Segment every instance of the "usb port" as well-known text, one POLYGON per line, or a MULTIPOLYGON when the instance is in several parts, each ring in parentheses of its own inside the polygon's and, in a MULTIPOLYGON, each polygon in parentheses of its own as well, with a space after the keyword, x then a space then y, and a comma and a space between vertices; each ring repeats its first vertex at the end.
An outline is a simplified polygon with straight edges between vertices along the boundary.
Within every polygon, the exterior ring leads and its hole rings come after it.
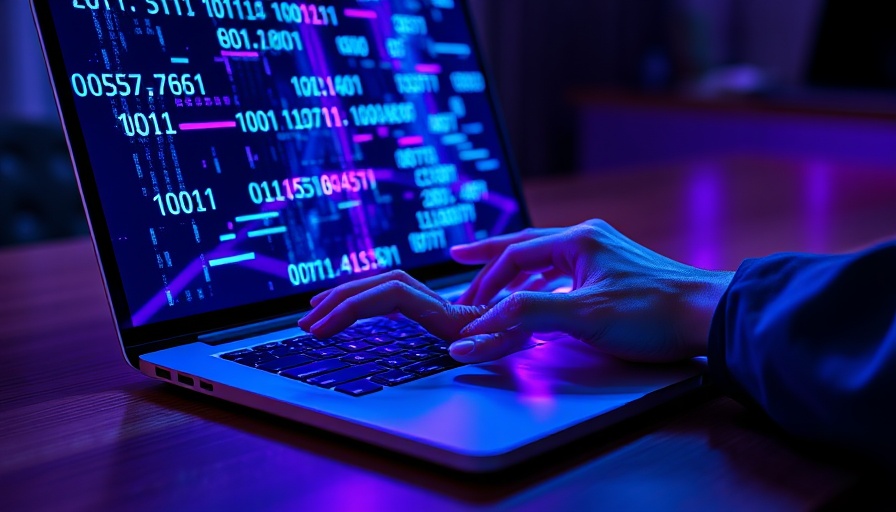
POLYGON ((210 383, 203 381, 200 380, 200 388, 207 391, 212 392, 213 390, 213 385, 210 383))
POLYGON ((168 370, 164 369, 160 367, 156 367, 155 372, 156 376, 167 380, 171 380, 171 372, 168 370))
POLYGON ((193 386, 194 384, 194 379, 191 377, 182 374, 178 374, 178 375, 177 379, 179 383, 184 384, 189 386, 193 386))

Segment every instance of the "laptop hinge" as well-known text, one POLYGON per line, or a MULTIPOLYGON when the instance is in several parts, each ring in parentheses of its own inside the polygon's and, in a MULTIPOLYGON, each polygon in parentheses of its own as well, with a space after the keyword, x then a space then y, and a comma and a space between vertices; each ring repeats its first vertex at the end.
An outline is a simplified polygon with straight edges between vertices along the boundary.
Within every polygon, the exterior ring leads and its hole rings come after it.
POLYGON ((198 341, 212 345, 216 345, 226 343, 232 341, 288 328, 295 327, 297 323, 307 312, 285 316, 237 327, 199 335, 197 339, 198 341))
POLYGON ((428 287, 436 291, 439 291, 446 288, 450 288, 462 284, 469 284, 479 271, 477 270, 470 271, 446 277, 429 280, 425 282, 428 287))

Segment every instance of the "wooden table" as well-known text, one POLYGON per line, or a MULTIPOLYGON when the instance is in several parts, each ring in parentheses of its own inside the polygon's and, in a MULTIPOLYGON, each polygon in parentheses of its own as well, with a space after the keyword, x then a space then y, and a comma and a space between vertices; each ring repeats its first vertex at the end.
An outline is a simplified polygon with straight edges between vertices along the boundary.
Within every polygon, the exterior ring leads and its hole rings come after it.
MULTIPOLYGON (((882 500, 887 489, 860 464, 798 445, 731 400, 706 392, 502 474, 472 477, 446 471, 277 418, 151 381, 126 366, 120 353, 89 241, 79 239, 0 250, 0 510, 377 510, 675 510, 792 510, 847 504, 856 498, 882 500)), ((841 251, 896 233, 896 174, 891 170, 794 161, 727 158, 620 173, 527 183, 526 190, 537 225, 565 224, 601 215, 635 238, 673 257, 711 267, 733 267, 744 257, 791 249, 841 251)))

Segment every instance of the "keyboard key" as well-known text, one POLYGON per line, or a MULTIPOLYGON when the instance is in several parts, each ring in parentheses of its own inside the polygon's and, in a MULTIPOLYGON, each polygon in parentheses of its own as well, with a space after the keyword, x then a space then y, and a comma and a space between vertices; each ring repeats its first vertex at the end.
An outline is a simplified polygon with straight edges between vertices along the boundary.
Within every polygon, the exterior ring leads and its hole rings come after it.
POLYGON ((277 357, 284 357, 301 354, 305 350, 299 347, 282 345, 270 351, 271 354, 277 357))
POLYGON ((412 321, 406 318, 396 319, 381 317, 369 322, 365 325, 375 326, 385 330, 395 329, 412 325, 412 321))
POLYGON ((334 390, 340 392, 353 396, 358 397, 373 393, 382 390, 383 386, 380 385, 365 379, 355 381, 340 385, 334 388, 334 390))
POLYGON ((281 358, 266 362, 257 366, 259 369, 275 373, 288 369, 308 364, 314 362, 315 360, 304 355, 293 355, 293 356, 281 358))
POLYGON ((395 345, 388 345, 384 346, 377 347, 368 351, 369 352, 384 357, 390 356, 398 353, 403 351, 402 347, 395 345))
POLYGON ((377 363, 391 368, 399 368, 414 363, 414 361, 410 359, 405 358, 401 356, 393 356, 382 359, 377 363))
POLYGON ((330 359, 341 356, 346 354, 346 352, 340 349, 333 347, 327 347, 307 352, 306 355, 319 359, 330 359))
POLYGON ((234 360, 239 358, 244 357, 250 354, 254 354, 254 351, 250 349, 243 349, 219 355, 222 358, 228 360, 234 360))
POLYGON ((390 334, 396 339, 402 339, 414 337, 419 336, 427 331, 423 330, 405 328, 394 331, 390 334))
POLYGON ((337 347, 348 352, 356 352, 364 350, 371 347, 371 345, 363 341, 357 340, 338 344, 337 347))
POLYGON ((404 367, 403 371, 420 375, 429 375, 443 371, 462 365, 449 356, 443 356, 433 360, 420 362, 404 367))
POLYGON ((360 333, 346 330, 330 338, 334 343, 350 342, 366 336, 366 333, 360 333))
POLYGON ((310 378, 306 381, 310 384, 316 385, 321 387, 330 388, 352 381, 364 378, 378 373, 385 372, 384 368, 374 363, 368 363, 368 364, 346 368, 310 378))
POLYGON ((423 351, 438 356, 447 355, 449 351, 447 346, 443 345, 441 346, 433 345, 420 349, 423 351))
POLYGON ((299 367, 281 371, 280 375, 299 380, 305 380, 330 372, 342 369, 348 366, 347 364, 337 360, 323 360, 299 367))
POLYGON ((338 341, 332 338, 329 338, 325 339, 317 339, 313 340, 320 344, 321 347, 327 347, 334 346, 338 341))
POLYGON ((386 333, 382 334, 372 335, 364 337, 364 341, 374 345, 378 345, 378 346, 391 344, 396 340, 389 334, 386 333))
POLYGON ((433 341, 432 339, 425 337, 417 337, 413 338, 405 339, 398 342, 397 345, 409 349, 419 349, 430 345, 433 341))
POLYGON ((437 357, 436 355, 426 351, 422 350, 417 350, 413 351, 408 351, 401 354, 403 357, 417 361, 420 361, 437 357))
POLYGON ((283 345, 289 347, 294 347, 307 350, 322 348, 327 345, 318 340, 314 339, 310 336, 296 338, 282 342, 283 345))
POLYGON ((235 362, 248 366, 256 366, 259 364, 272 360, 276 359, 276 357, 268 353, 264 352, 252 352, 254 353, 242 356, 232 360, 235 362))
POLYGON ((369 352, 357 352, 359 353, 350 354, 344 357, 339 360, 350 364, 361 364, 375 361, 383 357, 369 352))
POLYGON ((376 375, 370 378, 370 380, 376 383, 388 386, 394 386, 414 380, 420 377, 419 375, 398 370, 391 370, 384 373, 376 375))
POLYGON ((251 348, 255 351, 260 351, 264 352, 269 351, 276 348, 280 346, 280 342, 271 342, 253 347, 251 348))

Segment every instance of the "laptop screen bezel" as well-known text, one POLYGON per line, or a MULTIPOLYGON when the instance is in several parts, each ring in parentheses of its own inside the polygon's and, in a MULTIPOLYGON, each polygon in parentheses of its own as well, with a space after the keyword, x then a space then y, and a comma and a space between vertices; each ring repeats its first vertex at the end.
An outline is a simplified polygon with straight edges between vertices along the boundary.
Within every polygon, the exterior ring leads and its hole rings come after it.
MULTIPOLYGON (((142 354, 195 341, 199 335, 296 314, 308 309, 309 300, 318 290, 265 301, 136 327, 132 325, 131 312, 126 300, 119 267, 116 260, 106 219, 75 104, 75 98, 68 77, 48 0, 31 0, 37 30, 42 45, 62 124, 69 148, 104 282, 118 330, 120 341, 130 364, 136 367, 138 358, 142 354)), ((486 62, 467 0, 459 0, 457 5, 462 10, 466 25, 471 37, 478 66, 485 76, 489 103, 512 187, 520 210, 519 215, 524 227, 530 226, 531 222, 522 191, 518 168, 510 151, 506 128, 497 99, 494 81, 486 62)), ((467 272, 471 269, 449 260, 442 263, 406 271, 423 283, 467 272)))

